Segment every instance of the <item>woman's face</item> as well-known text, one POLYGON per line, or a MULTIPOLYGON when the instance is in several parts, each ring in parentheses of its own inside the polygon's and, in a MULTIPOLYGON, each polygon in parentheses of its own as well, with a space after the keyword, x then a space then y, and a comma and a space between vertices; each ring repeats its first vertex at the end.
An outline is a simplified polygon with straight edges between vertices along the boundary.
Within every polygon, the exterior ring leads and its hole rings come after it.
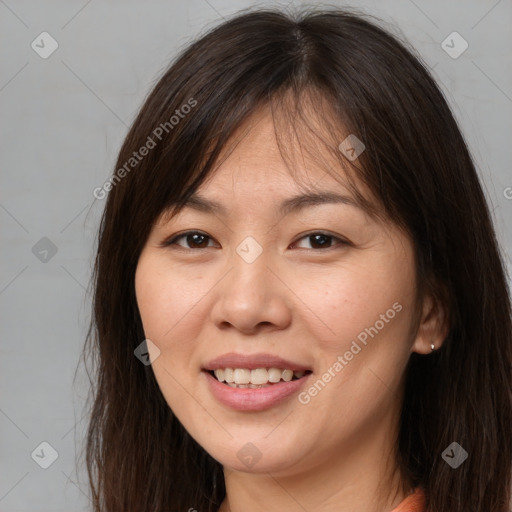
POLYGON ((136 296, 151 356, 153 371, 167 403, 188 432, 216 459, 226 467, 248 472, 288 475, 329 462, 335 464, 354 456, 362 446, 391 445, 400 407, 404 368, 412 351, 426 352, 430 341, 411 335, 416 294, 413 252, 410 240, 393 226, 374 219, 357 206, 351 193, 309 159, 294 173, 312 185, 311 193, 345 196, 345 201, 286 201, 304 193, 287 170, 276 144, 272 119, 267 111, 255 117, 252 129, 195 195, 201 198, 165 224, 161 219, 154 227, 141 254, 136 273, 136 296), (218 209, 205 208, 206 201, 218 203, 218 209), (236 382, 219 382, 211 370, 221 378, 236 382))

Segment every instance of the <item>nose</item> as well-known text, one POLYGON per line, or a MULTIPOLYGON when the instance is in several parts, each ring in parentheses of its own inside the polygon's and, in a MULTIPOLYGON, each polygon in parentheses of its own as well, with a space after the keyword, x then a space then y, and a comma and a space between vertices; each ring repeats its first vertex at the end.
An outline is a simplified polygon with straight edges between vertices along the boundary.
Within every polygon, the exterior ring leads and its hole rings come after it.
POLYGON ((284 283, 283 279, 264 251, 256 260, 249 263, 237 254, 231 259, 232 267, 216 288, 216 295, 211 314, 212 321, 220 329, 225 330, 231 328, 246 334, 253 334, 265 330, 269 331, 284 329, 291 323, 292 292, 284 283))

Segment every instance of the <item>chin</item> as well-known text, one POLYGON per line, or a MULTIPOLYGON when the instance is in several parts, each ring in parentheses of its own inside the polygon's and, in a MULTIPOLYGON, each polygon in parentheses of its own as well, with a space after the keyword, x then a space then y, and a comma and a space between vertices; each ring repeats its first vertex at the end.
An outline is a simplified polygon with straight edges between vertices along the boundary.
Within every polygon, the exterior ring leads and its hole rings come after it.
POLYGON ((221 447, 217 445, 215 447, 203 445, 204 449, 226 469, 231 469, 237 471, 256 474, 273 473, 285 473, 297 463, 297 446, 284 446, 285 441, 278 438, 272 440, 259 437, 254 438, 249 437, 239 438, 234 438, 221 447), (279 451, 275 450, 279 447, 279 451))

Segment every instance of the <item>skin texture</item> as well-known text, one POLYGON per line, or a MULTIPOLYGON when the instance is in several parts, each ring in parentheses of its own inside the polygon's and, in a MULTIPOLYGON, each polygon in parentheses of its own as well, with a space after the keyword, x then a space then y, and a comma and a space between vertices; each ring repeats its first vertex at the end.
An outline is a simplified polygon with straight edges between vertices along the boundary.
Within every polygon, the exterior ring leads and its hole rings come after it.
MULTIPOLYGON (((161 218, 154 226, 139 259, 136 275, 136 294, 145 334, 161 351, 151 366, 165 399, 185 428, 224 467, 227 495, 220 511, 341 511, 361 512, 393 510, 405 497, 395 465, 395 442, 402 396, 404 371, 411 352, 429 354, 431 342, 438 348, 443 338, 442 315, 425 296, 419 329, 415 332, 416 284, 413 247, 408 237, 393 225, 376 220, 357 207, 344 204, 321 204, 281 217, 275 208, 282 200, 303 191, 290 174, 277 147, 272 119, 266 108, 251 117, 246 134, 197 193, 225 205, 228 215, 203 213, 187 208, 167 223, 161 218), (274 407, 260 412, 237 412, 219 403, 210 392, 201 367, 213 358, 231 351, 244 354, 270 353, 311 367, 315 383, 342 356, 365 328, 374 327, 383 314, 388 321, 357 353, 308 404, 300 403, 296 394, 274 407), (253 263, 246 263, 235 250, 247 236, 252 236, 264 250, 253 263), (250 441, 261 452, 261 459, 249 469, 236 455, 250 441), (199 230, 210 238, 180 238, 173 246, 161 247, 164 241, 185 230, 199 230), (323 249, 306 235, 320 231, 331 233, 323 249), (395 315, 391 320, 385 313, 395 305, 395 315), (343 245, 337 238, 351 242, 343 245)), ((351 194, 311 159, 296 163, 297 176, 319 189, 351 194)))

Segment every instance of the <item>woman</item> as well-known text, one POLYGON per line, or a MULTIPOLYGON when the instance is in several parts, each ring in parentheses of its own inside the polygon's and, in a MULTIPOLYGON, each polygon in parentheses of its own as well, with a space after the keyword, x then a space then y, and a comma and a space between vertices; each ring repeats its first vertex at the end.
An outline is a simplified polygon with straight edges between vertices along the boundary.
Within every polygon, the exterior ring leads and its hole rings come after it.
POLYGON ((419 512, 505 512, 509 508, 511 475, 512 365, 510 300, 502 261, 480 183, 465 141, 439 88, 419 60, 405 45, 364 17, 340 10, 311 11, 292 16, 276 10, 245 12, 225 22, 188 47, 163 76, 145 102, 124 143, 112 179, 102 188, 109 193, 100 229, 95 272, 94 316, 87 345, 98 361, 87 447, 87 461, 95 511, 232 511, 243 510, 419 512))

